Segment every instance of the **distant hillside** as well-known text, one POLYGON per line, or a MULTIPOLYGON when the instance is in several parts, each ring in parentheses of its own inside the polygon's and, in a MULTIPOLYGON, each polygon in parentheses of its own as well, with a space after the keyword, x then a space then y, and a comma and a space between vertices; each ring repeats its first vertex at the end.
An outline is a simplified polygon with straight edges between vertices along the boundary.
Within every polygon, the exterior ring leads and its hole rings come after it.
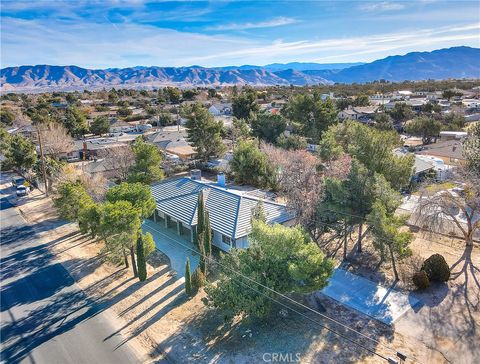
POLYGON ((467 47, 454 47, 430 52, 415 52, 409 53, 403 56, 392 56, 369 63, 344 69, 339 71, 311 72, 305 72, 313 76, 319 76, 335 82, 348 83, 361 83, 384 79, 390 81, 419 80, 431 79, 466 78, 480 78, 480 49, 467 47))
POLYGON ((314 70, 339 70, 359 65, 366 64, 361 62, 351 63, 326 63, 328 64, 316 63, 291 62, 293 63, 288 63, 284 64, 280 63, 275 63, 264 66, 264 68, 268 69, 272 71, 277 71, 282 70, 291 69, 299 71, 314 70))
POLYGON ((313 70, 339 70, 354 66, 365 64, 361 62, 351 63, 313 63, 293 62, 290 63, 275 63, 262 66, 249 65, 235 66, 218 67, 214 69, 227 70, 231 70, 238 69, 242 70, 261 69, 266 69, 270 71, 281 71, 290 69, 298 71, 313 70))
POLYGON ((267 85, 289 85, 293 83, 297 85, 318 84, 326 84, 330 82, 320 76, 303 74, 295 71, 292 79, 284 77, 281 72, 274 72, 264 69, 242 69, 222 70, 198 67, 140 67, 120 69, 96 70, 87 69, 74 66, 60 66, 38 65, 34 66, 10 67, 1 70, 1 87, 3 91, 29 91, 66 90, 96 89, 105 87, 150 88, 171 85, 182 87, 199 86, 252 85, 256 86, 267 85))
POLYGON ((86 69, 75 66, 56 66, 46 65, 11 67, 1 69, 0 74, 1 92, 38 92, 56 90, 64 91, 118 87, 131 88, 153 88, 170 85, 182 87, 241 85, 263 86, 268 85, 299 85, 329 84, 334 82, 347 83, 360 83, 383 79, 393 81, 458 78, 480 78, 480 49, 465 47, 455 47, 431 52, 415 52, 400 56, 392 56, 366 64, 340 69, 317 69, 313 67, 325 67, 329 65, 305 63, 274 64, 259 68, 253 66, 206 68, 198 66, 184 67, 137 67, 120 69, 116 68, 101 70, 86 69), (302 67, 313 69, 298 70, 302 67))

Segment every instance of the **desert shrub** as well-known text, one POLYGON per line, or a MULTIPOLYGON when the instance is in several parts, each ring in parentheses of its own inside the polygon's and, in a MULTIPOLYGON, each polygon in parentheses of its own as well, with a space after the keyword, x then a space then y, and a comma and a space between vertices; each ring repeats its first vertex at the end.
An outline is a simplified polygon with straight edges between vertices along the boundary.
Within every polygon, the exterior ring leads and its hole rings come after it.
POLYGON ((426 259, 422 266, 422 268, 428 276, 431 282, 432 281, 445 282, 449 280, 450 276, 450 269, 447 263, 442 255, 438 254, 434 254, 426 259))
POLYGON ((204 286, 206 282, 206 278, 204 274, 198 266, 193 273, 191 277, 191 282, 192 290, 193 292, 197 292, 200 288, 204 286))
POLYGON ((429 278, 427 274, 424 270, 420 270, 413 275, 412 278, 413 283, 417 289, 422 290, 428 288, 430 284, 429 278))
POLYGON ((400 278, 403 283, 407 285, 412 285, 412 278, 414 274, 421 270, 422 265, 424 260, 420 257, 413 254, 412 256, 405 258, 398 267, 399 273, 400 278))

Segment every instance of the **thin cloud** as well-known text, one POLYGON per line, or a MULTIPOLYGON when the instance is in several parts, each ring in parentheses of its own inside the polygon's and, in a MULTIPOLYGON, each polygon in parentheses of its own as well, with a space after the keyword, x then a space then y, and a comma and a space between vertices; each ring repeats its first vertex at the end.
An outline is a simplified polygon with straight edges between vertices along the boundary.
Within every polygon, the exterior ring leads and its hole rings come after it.
POLYGON ((3 67, 30 64, 48 64, 59 65, 72 64, 89 68, 129 67, 137 65, 176 66, 185 66, 196 64, 207 66, 215 66, 249 64, 264 64, 277 62, 308 61, 333 59, 339 62, 360 61, 369 61, 396 53, 404 53, 420 50, 428 50, 461 45, 479 46, 479 38, 480 24, 461 22, 448 26, 433 28, 412 28, 403 32, 379 33, 364 36, 344 37, 334 37, 318 40, 312 40, 305 37, 298 39, 283 38, 275 40, 270 39, 222 34, 206 34, 194 33, 129 22, 112 24, 106 21, 100 22, 73 22, 56 19, 54 27, 49 19, 21 19, 4 16, 1 23, 2 59, 3 67))
POLYGON ((278 17, 271 20, 253 23, 254 22, 242 23, 233 23, 215 26, 211 27, 207 27, 206 30, 224 31, 231 30, 243 30, 250 29, 269 28, 283 26, 299 22, 295 19, 286 17, 278 17))
POLYGON ((400 3, 390 2, 385 2, 368 3, 360 6, 360 10, 367 11, 390 11, 401 10, 405 8, 405 5, 400 3))
POLYGON ((369 36, 348 38, 337 38, 318 41, 304 41, 288 42, 276 41, 268 45, 262 45, 250 48, 245 48, 213 55, 209 55, 202 57, 195 57, 189 60, 194 63, 207 62, 212 59, 225 59, 234 60, 240 57, 247 59, 264 60, 268 63, 278 57, 306 60, 306 56, 312 60, 312 55, 316 59, 341 58, 347 61, 352 61, 351 56, 356 55, 377 55, 383 57, 393 50, 400 50, 404 49, 410 51, 415 50, 415 47, 427 47, 431 48, 467 44, 478 46, 478 32, 480 28, 480 24, 470 24, 465 26, 445 27, 430 29, 419 29, 409 32, 403 32, 369 36))

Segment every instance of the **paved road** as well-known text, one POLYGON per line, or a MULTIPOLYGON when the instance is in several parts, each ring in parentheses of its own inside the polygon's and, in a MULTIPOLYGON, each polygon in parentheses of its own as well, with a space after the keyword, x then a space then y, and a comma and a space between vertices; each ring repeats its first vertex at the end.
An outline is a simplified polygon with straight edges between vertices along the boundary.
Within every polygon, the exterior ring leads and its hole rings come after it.
MULTIPOLYGON (((54 244, 55 240, 44 244, 38 242, 38 233, 52 228, 51 224, 29 226, 18 212, 6 198, 12 189, 0 190, 1 206, 0 210, 1 232, 0 270, 1 288, 0 294, 1 320, 0 336, 2 341, 1 345, 0 362, 5 363, 135 363, 142 362, 128 343, 123 343, 123 337, 115 335, 107 340, 109 336, 118 330, 109 320, 109 313, 97 304, 91 302, 74 282, 70 275, 48 250, 48 244, 54 244)), ((0 180, 0 184, 5 182, 5 175, 0 180)))

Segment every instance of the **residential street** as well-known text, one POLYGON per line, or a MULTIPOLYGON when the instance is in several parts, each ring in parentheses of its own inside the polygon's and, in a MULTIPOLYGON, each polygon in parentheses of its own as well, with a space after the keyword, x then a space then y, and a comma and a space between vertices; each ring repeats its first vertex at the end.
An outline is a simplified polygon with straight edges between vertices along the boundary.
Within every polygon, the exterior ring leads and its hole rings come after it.
POLYGON ((8 175, 2 175, 0 180, 1 188, 1 293, 1 352, 0 361, 6 363, 135 363, 142 361, 129 343, 124 343, 122 335, 111 335, 118 330, 110 312, 87 298, 64 268, 49 251, 49 247, 60 242, 49 239, 45 240, 45 234, 56 225, 48 222, 29 226, 7 197, 15 192, 8 182, 8 175))

